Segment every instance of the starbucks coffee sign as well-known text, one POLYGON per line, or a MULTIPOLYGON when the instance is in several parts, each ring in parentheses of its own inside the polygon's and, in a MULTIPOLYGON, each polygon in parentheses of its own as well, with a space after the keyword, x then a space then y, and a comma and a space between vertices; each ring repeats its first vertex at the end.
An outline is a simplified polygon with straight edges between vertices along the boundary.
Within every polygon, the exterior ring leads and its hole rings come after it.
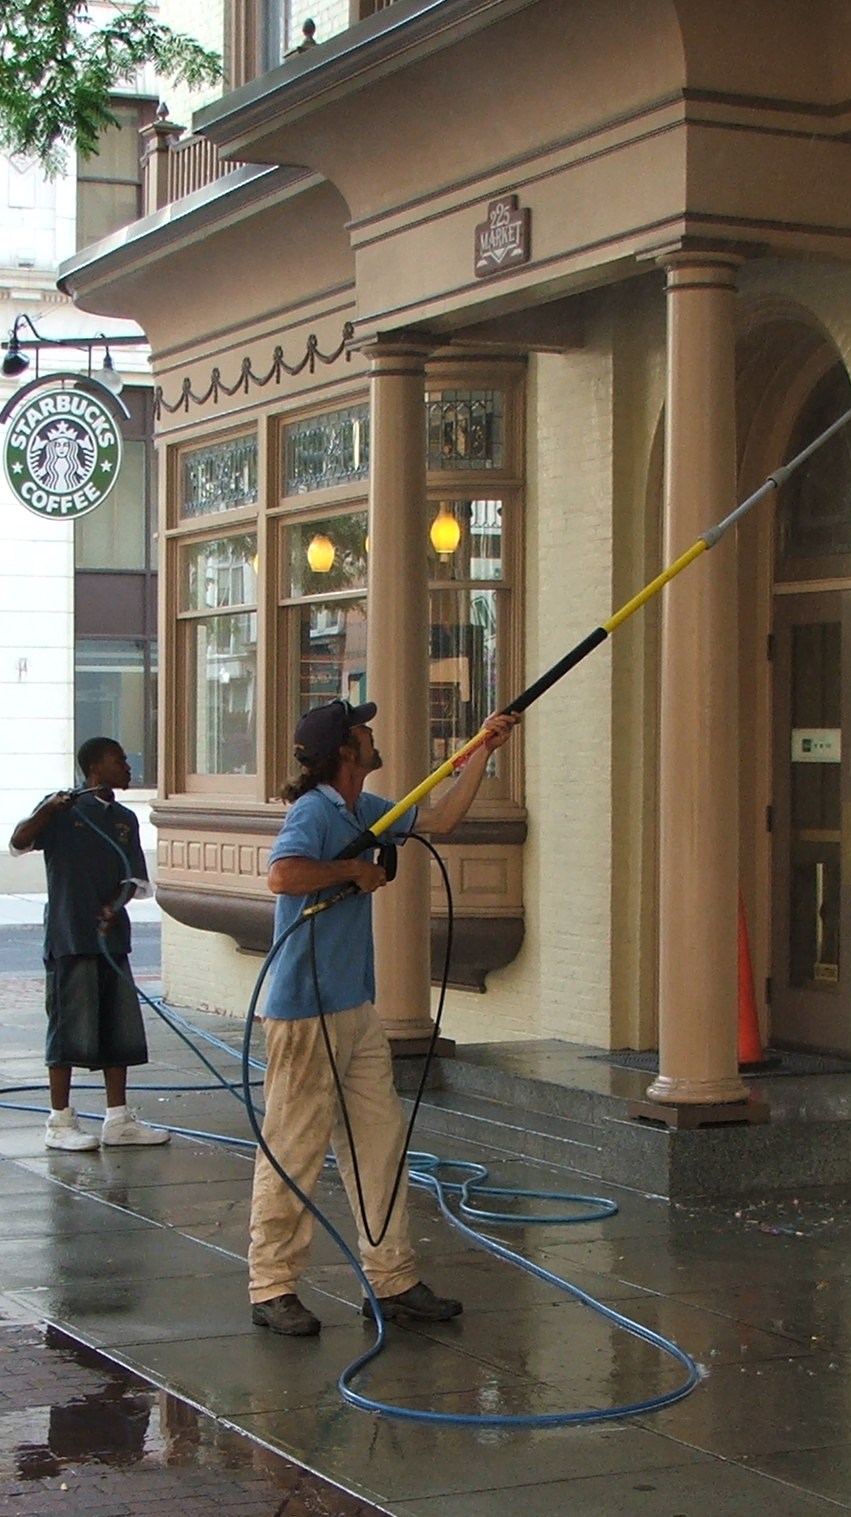
POLYGON ((4 471, 14 496, 25 508, 42 517, 59 520, 73 520, 94 510, 108 496, 116 481, 122 458, 122 437, 110 403, 96 394, 94 384, 83 387, 59 383, 55 379, 31 387, 17 402, 5 408, 2 418, 8 422, 3 448, 4 471))

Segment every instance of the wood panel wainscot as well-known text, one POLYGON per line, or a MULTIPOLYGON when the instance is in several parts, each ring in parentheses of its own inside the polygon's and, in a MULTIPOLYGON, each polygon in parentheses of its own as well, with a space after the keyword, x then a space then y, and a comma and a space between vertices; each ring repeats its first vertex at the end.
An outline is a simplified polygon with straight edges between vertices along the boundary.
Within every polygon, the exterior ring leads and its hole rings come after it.
MULTIPOLYGON (((273 941, 274 903, 266 884, 269 853, 280 824, 279 812, 242 813, 182 808, 172 803, 156 805, 151 817, 158 830, 156 897, 164 912, 184 925, 229 936, 241 951, 266 955, 273 941)), ((523 941, 522 852, 526 834, 526 821, 487 820, 462 823, 450 840, 434 839, 446 867, 453 896, 454 924, 449 984, 457 988, 484 992, 486 975, 514 960, 523 941)), ((446 949, 448 921, 443 882, 436 862, 432 864, 431 976, 436 983, 442 976, 446 949)))

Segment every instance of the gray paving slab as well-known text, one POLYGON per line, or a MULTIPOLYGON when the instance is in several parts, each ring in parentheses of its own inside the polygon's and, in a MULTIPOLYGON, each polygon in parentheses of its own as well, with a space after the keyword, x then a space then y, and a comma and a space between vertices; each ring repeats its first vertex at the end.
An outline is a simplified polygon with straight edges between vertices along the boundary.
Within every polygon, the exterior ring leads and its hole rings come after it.
POLYGON ((564 1512, 572 1517, 599 1517, 603 1513, 628 1513, 630 1517, 660 1517, 661 1512, 677 1517, 692 1513, 710 1512, 712 1517, 828 1517, 838 1509, 834 1503, 793 1486, 754 1477, 754 1473, 716 1461, 712 1466, 672 1467, 658 1475, 617 1473, 581 1479, 541 1481, 512 1490, 473 1490, 451 1497, 444 1494, 425 1500, 395 1501, 397 1517, 516 1517, 518 1503, 522 1504, 523 1517, 553 1517, 564 1512))
POLYGON ((183 1278, 200 1281, 212 1274, 235 1272, 244 1278, 244 1260, 212 1246, 200 1253, 194 1241, 177 1235, 166 1239, 144 1229, 127 1232, 92 1233, 85 1236, 86 1248, 71 1249, 66 1239, 59 1241, 51 1234, 28 1240, 23 1248, 21 1238, 0 1238, 0 1283, 6 1292, 33 1290, 40 1293, 34 1298, 34 1309, 46 1316, 46 1303, 59 1299, 63 1290, 67 1294, 80 1283, 89 1284, 93 1270, 101 1276, 105 1270, 118 1282, 130 1282, 140 1277, 149 1278, 152 1271, 161 1270, 160 1279, 175 1280, 183 1278))
MULTIPOLYGON (((321 1407, 313 1414, 300 1411, 285 1417, 262 1413, 239 1420, 253 1435, 283 1441, 293 1456, 306 1462, 319 1457, 345 1469, 360 1489, 379 1488, 394 1512, 427 1510, 434 1513, 457 1498, 457 1510, 489 1512, 498 1508, 515 1514, 521 1501, 524 1513, 542 1490, 549 1493, 554 1483, 564 1482, 559 1501, 539 1508, 548 1517, 572 1510, 573 1489, 595 1475, 610 1478, 625 1471, 630 1479, 640 1478, 639 1472, 653 1471, 666 1481, 673 1470, 682 1465, 698 1470, 710 1489, 717 1459, 637 1429, 614 1430, 602 1428, 540 1429, 522 1434, 494 1429, 473 1432, 425 1423, 374 1422, 366 1439, 360 1414, 341 1405, 321 1407)), ((597 1514, 628 1510, 607 1500, 596 1508, 597 1514)), ((440 1405, 450 1412, 457 1404, 448 1396, 440 1405)))
MULTIPOLYGON (((325 1324, 320 1339, 294 1343, 250 1325, 244 1256, 252 1156, 203 1138, 177 1138, 165 1149, 66 1155, 43 1150, 43 1117, 0 1108, 0 1318, 59 1321, 83 1341, 102 1346, 140 1375, 250 1435, 256 1447, 280 1450, 399 1517, 501 1517, 522 1503, 524 1517, 625 1512, 663 1517, 701 1512, 728 1517, 821 1513, 851 1507, 851 1463, 845 1438, 851 1369, 851 1209, 841 1193, 683 1207, 583 1178, 548 1163, 495 1159, 480 1146, 446 1142, 450 1157, 484 1159, 495 1182, 613 1196, 621 1206, 615 1218, 569 1227, 490 1225, 494 1236, 654 1331, 673 1337, 700 1362, 706 1376, 686 1401, 620 1424, 519 1430, 375 1416, 345 1404, 337 1390, 337 1376, 373 1339, 359 1315, 361 1286, 327 1235, 318 1230, 303 1295, 325 1324)), ((358 1390, 408 1409, 443 1415, 572 1411, 635 1402, 677 1383, 681 1370, 649 1345, 561 1295, 555 1286, 506 1267, 448 1226, 428 1193, 414 1191, 411 1206, 413 1230, 426 1279, 465 1300, 465 1315, 453 1324, 415 1331, 390 1327, 385 1352, 355 1383, 358 1390)), ((229 1094, 197 1090, 143 1091, 132 1096, 143 1116, 208 1133, 246 1137, 246 1114, 229 1094)), ((208 1079, 168 1028, 150 1027, 153 1060, 145 1078, 189 1086, 208 1079)), ((38 1022, 30 1011, 0 1039, 0 1067, 38 1065, 38 1022)), ((321 1177, 317 1199, 350 1243, 355 1233, 338 1179, 330 1170, 321 1177)), ((576 1076, 577 1056, 549 1044, 535 1056, 549 1079, 576 1076)), ((590 1062, 592 1088, 610 1088, 620 1073, 590 1062)), ((238 1047, 242 1029, 199 1017, 238 1047)), ((526 1047, 507 1058, 528 1077, 532 1052, 526 1047)), ((103 1098, 97 1089, 86 1097, 97 1121, 103 1098)))
POLYGON ((790 1279, 782 1285, 766 1289, 745 1284, 734 1290, 700 1292, 679 1297, 683 1305, 693 1305, 733 1317, 742 1324, 788 1335, 817 1347, 851 1356, 851 1282, 844 1275, 815 1281, 790 1279))
POLYGON ((770 1454, 764 1453, 755 1454, 747 1460, 750 1467, 786 1484, 820 1495, 843 1506, 850 1505, 849 1494, 851 1490, 851 1449, 846 1438, 840 1442, 803 1449, 770 1454))
POLYGON ((837 1430, 847 1417, 848 1392, 851 1362, 823 1353, 809 1357, 750 1364, 724 1365, 713 1370, 705 1394, 656 1413, 652 1422, 657 1431, 728 1460, 752 1462, 755 1456, 802 1450, 835 1442, 837 1430))

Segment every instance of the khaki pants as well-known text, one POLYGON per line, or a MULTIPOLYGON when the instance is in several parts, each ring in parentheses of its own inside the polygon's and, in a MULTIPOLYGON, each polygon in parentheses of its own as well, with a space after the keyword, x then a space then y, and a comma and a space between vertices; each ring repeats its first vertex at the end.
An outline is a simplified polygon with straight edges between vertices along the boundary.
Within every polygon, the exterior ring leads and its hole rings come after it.
MULTIPOLYGON (((356 1191, 349 1143, 341 1115, 319 1016, 295 1021, 264 1019, 267 1060, 263 1137, 273 1155, 306 1195, 312 1196, 330 1142, 358 1227, 358 1247, 365 1274, 378 1297, 398 1294, 417 1282, 418 1274, 410 1241, 407 1211, 407 1176, 404 1172, 384 1240, 375 1247, 367 1240, 356 1191)), ((371 1002, 325 1018, 351 1126, 370 1231, 377 1237, 383 1225, 405 1134, 404 1116, 393 1082, 391 1053, 384 1028, 371 1002)), ((282 1180, 259 1148, 255 1163, 250 1229, 249 1292, 253 1303, 295 1291, 306 1264, 315 1220, 282 1180)))

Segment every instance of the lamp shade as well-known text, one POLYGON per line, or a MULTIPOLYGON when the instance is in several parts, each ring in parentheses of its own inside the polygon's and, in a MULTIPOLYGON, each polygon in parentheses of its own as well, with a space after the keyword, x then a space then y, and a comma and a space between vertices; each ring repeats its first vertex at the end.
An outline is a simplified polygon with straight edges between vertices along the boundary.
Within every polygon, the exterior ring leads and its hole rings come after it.
POLYGON ((123 380, 116 370, 110 353, 107 347, 102 367, 96 376, 100 383, 114 394, 120 394, 123 388, 123 380))
POLYGON ((335 553, 334 543, 324 534, 318 533, 311 539, 306 551, 307 560, 311 570, 316 573, 328 573, 334 565, 335 553))
POLYGON ((438 514, 432 522, 429 534, 432 545, 435 550, 443 560, 448 559, 457 549, 461 536, 461 526, 448 508, 447 504, 442 502, 438 514))
POLYGON ((8 342, 7 351, 2 360, 2 374, 7 377, 16 377, 25 371, 29 366, 30 361, 27 355, 21 351, 19 340, 14 330, 8 342))

